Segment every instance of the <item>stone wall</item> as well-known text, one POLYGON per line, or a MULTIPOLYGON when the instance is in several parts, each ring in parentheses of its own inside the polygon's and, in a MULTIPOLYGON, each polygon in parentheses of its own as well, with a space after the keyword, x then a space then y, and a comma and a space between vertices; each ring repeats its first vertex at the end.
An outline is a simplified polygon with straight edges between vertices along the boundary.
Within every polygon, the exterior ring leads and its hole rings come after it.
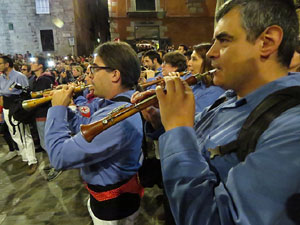
POLYGON ((40 30, 50 29, 53 30, 54 42, 54 51, 50 53, 57 55, 63 55, 70 54, 72 50, 69 45, 68 38, 75 36, 74 13, 73 2, 69 0, 50 0, 50 14, 36 14, 35 0, 20 0, 16 1, 6 0, 1 0, 0 9, 0 52, 7 54, 12 54, 19 53, 24 54, 27 50, 33 54, 47 53, 42 51, 42 48, 40 36, 40 30), (52 22, 53 18, 58 18, 64 22, 63 28, 56 27, 52 22), (9 23, 13 24, 13 30, 9 30, 9 23))

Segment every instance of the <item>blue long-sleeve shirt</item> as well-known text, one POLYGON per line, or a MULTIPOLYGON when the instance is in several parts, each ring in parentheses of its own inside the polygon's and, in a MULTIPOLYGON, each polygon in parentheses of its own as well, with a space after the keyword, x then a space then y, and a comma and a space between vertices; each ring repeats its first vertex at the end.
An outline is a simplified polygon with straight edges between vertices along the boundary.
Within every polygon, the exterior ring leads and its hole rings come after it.
POLYGON ((214 86, 206 87, 202 82, 198 84, 192 86, 192 90, 195 98, 195 113, 199 113, 203 111, 205 108, 205 107, 209 106, 215 102, 225 91, 225 90, 217 86, 214 86))
POLYGON ((28 80, 26 76, 21 73, 14 70, 14 69, 8 74, 9 79, 7 79, 5 74, 2 74, 0 77, 0 96, 4 96, 8 97, 12 95, 18 95, 23 91, 15 88, 10 88, 10 86, 14 83, 20 84, 24 88, 29 86, 28 80))
MULTIPOLYGON (((115 102, 103 99, 98 99, 98 105, 92 103, 89 107, 95 107, 93 115, 89 118, 84 117, 64 106, 56 106, 49 109, 47 117, 45 132, 45 138, 46 148, 52 165, 57 169, 80 168, 82 178, 89 184, 105 186, 105 185, 114 184, 132 177, 137 171, 140 166, 142 135, 142 121, 138 113, 120 122, 104 131, 95 137, 91 143, 87 142, 79 131, 80 129, 80 124, 89 124, 99 120, 107 116, 111 111, 117 107, 129 103, 121 102, 115 102), (70 133, 76 133, 76 136, 71 136, 70 133)), ((134 91, 129 91, 119 94, 130 98, 134 91)))
POLYGON ((267 225, 283 224, 288 225, 293 223, 287 216, 285 209, 285 204, 289 196, 300 192, 300 153, 299 149, 300 143, 300 106, 292 107, 274 120, 269 127, 260 137, 256 146, 256 151, 248 155, 244 162, 239 162, 235 153, 228 154, 222 157, 218 156, 211 160, 207 149, 226 144, 237 139, 237 135, 243 123, 252 110, 269 94, 289 86, 300 86, 300 74, 296 73, 276 80, 258 89, 241 99, 228 95, 228 100, 211 111, 206 111, 196 116, 194 129, 189 127, 178 127, 167 132, 160 137, 159 145, 164 185, 171 207, 173 214, 178 225, 214 224, 267 225))
MULTIPOLYGON (((223 93, 224 95, 225 90, 217 86, 213 86, 206 87, 206 85, 201 82, 197 83, 199 84, 193 85, 191 86, 195 99, 195 113, 199 113, 203 111, 205 108, 206 107, 212 105, 223 93)), ((181 77, 183 78, 181 79, 185 80, 189 78, 193 74, 189 73, 181 77)))

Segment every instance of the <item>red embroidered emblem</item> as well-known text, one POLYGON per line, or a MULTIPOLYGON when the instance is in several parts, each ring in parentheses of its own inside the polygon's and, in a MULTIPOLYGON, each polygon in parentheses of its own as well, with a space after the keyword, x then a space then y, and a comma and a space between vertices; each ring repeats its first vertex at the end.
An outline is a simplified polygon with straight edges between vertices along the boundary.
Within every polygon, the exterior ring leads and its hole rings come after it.
POLYGON ((91 115, 90 108, 87 106, 79 106, 78 109, 80 112, 82 116, 86 117, 90 117, 91 115))

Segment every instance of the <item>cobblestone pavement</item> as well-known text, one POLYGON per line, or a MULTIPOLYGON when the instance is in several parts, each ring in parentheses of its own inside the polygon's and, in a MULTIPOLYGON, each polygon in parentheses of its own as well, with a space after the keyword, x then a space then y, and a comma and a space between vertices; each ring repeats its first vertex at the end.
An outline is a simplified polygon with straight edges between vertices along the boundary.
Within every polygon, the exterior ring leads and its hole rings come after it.
MULTIPOLYGON (((41 152, 37 153, 39 164, 37 171, 29 177, 26 173, 27 165, 21 161, 20 155, 3 163, 3 157, 7 154, 8 149, 1 137, 0 139, 0 225, 92 225, 86 206, 88 197, 88 193, 84 186, 79 174, 79 170, 76 169, 65 171, 58 177, 54 180, 50 182, 46 182, 46 172, 42 169, 50 164, 46 152, 41 152)), ((134 225, 161 225, 165 223, 157 218, 162 215, 163 211, 162 203, 157 200, 157 196, 161 195, 161 190, 156 187, 145 190, 145 195, 141 204, 140 213, 134 225)))

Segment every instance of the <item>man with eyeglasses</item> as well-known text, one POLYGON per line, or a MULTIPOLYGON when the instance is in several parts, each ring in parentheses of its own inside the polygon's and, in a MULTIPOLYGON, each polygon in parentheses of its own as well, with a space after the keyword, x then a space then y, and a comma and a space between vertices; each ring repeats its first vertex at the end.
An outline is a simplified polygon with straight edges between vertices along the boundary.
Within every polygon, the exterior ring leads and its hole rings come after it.
POLYGON ((28 79, 29 84, 29 88, 31 91, 33 87, 33 83, 36 78, 36 76, 32 73, 31 66, 30 64, 23 64, 21 68, 21 73, 25 75, 28 79))
POLYGON ((105 117, 114 109, 128 103, 140 76, 140 64, 135 51, 125 42, 108 42, 96 48, 94 61, 90 68, 91 72, 90 76, 94 91, 94 95, 98 97, 90 106, 94 112, 89 118, 82 116, 68 108, 71 101, 74 88, 69 86, 57 91, 53 95, 52 106, 48 111, 45 134, 46 148, 52 165, 57 169, 65 169, 80 168, 82 177, 85 182, 90 195, 88 202, 88 209, 94 224, 123 224, 125 220, 132 224, 137 214, 143 190, 137 179, 137 172, 140 166, 142 135, 142 122, 139 113, 126 119, 96 136, 90 143, 85 140, 80 131, 80 124, 89 124, 105 117), (76 134, 71 137, 71 133, 76 134))
MULTIPOLYGON (((18 72, 13 69, 13 62, 11 58, 7 56, 0 56, 0 72, 4 73, 0 78, 0 96, 3 96, 3 109, 4 119, 7 125, 12 138, 17 144, 23 161, 28 163, 29 169, 25 172, 29 175, 33 174, 37 168, 37 161, 35 153, 34 143, 30 132, 30 128, 28 124, 24 124, 18 121, 14 120, 14 118, 9 116, 9 109, 14 100, 18 98, 22 91, 22 90, 10 87, 14 83, 20 84, 23 87, 28 87, 28 81, 25 75, 18 72)), ((17 155, 16 150, 8 153, 7 158, 12 158, 17 155)))

